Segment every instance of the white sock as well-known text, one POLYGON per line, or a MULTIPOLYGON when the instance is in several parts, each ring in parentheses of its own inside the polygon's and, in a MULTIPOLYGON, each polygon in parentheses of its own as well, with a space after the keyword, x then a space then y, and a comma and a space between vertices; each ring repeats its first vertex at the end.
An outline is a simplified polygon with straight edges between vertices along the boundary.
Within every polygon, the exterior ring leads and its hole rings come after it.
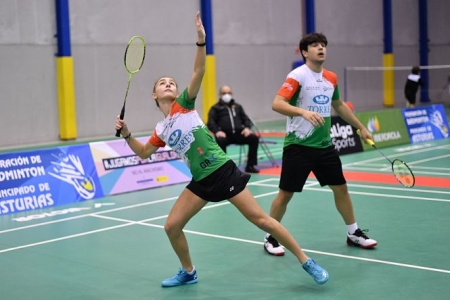
POLYGON ((190 272, 186 272, 190 275, 192 275, 193 274, 195 270, 195 266, 193 266, 192 270, 190 272))
POLYGON ((347 224, 347 229, 349 234, 353 234, 358 228, 358 226, 356 222, 355 223, 348 225, 347 224))

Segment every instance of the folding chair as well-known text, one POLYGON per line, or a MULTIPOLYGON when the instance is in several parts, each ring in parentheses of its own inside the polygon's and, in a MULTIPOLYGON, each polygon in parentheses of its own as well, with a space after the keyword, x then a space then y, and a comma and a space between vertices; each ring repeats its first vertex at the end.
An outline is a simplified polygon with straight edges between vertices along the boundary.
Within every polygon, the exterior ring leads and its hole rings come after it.
MULTIPOLYGON (((259 143, 265 154, 271 163, 273 167, 279 167, 278 163, 277 162, 274 158, 264 139, 255 123, 254 123, 252 119, 250 119, 250 121, 252 125, 252 130, 259 138, 259 143)), ((242 146, 241 149, 240 151, 242 151, 242 146)))

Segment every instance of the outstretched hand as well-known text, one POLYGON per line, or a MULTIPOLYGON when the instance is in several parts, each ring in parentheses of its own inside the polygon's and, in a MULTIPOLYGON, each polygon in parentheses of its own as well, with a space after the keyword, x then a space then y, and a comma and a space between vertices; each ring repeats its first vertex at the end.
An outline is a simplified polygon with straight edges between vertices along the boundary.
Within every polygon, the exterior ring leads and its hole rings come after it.
POLYGON ((206 35, 205 30, 203 26, 202 21, 200 16, 200 12, 197 12, 195 18, 195 20, 196 28, 198 36, 198 40, 199 44, 201 41, 202 43, 206 41, 205 40, 206 35))

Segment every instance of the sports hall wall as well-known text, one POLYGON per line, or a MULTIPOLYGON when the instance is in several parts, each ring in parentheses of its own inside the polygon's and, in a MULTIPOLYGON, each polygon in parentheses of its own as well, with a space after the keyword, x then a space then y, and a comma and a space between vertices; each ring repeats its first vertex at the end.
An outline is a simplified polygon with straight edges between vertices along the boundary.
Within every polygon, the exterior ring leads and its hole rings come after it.
MULTIPOLYGON (((148 50, 143 69, 133 79, 128 97, 127 120, 133 133, 149 132, 162 116, 150 98, 153 82, 161 75, 174 76, 181 89, 186 86, 191 76, 196 38, 194 16, 199 7, 199 0, 150 1, 146 0, 70 0, 70 17, 72 52, 74 64, 75 88, 78 140, 112 137, 114 133, 114 121, 123 100, 128 75, 123 66, 123 54, 126 43, 132 35, 141 35, 147 39, 148 50)), ((256 121, 282 119, 270 109, 272 100, 294 61, 301 57, 293 51, 303 33, 302 0, 212 0, 217 87, 226 83, 233 87, 236 100, 243 104, 248 114, 256 121)), ((0 0, 0 94, 2 106, 0 113, 3 137, 0 141, 0 148, 10 148, 42 143, 46 144, 59 142, 59 130, 56 85, 56 40, 54 36, 56 32, 54 0, 0 0)), ((325 67, 336 72, 342 81, 344 66, 381 66, 383 50, 383 0, 315 0, 316 31, 324 32, 329 39, 328 57, 325 67)), ((418 0, 394 0, 392 4, 395 65, 413 65, 419 63, 418 0)), ((450 37, 448 33, 450 4, 449 0, 428 0, 429 65, 449 64, 450 37)), ((347 99, 357 104, 358 110, 382 108, 382 100, 347 99)), ((430 85, 441 86, 443 82, 430 76, 430 85)), ((396 99, 402 107, 403 99, 396 99)))

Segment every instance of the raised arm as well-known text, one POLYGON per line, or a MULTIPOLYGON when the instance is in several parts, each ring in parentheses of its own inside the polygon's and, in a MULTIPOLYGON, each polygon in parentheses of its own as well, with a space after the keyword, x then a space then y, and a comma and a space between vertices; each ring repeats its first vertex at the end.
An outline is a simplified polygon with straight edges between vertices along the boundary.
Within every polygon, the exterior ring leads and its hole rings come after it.
POLYGON ((196 28, 198 37, 197 40, 197 44, 203 46, 197 46, 197 51, 194 64, 194 69, 193 74, 188 87, 188 97, 190 101, 196 98, 200 88, 205 71, 206 50, 205 43, 205 39, 206 35, 199 12, 197 12, 195 19, 196 28))

